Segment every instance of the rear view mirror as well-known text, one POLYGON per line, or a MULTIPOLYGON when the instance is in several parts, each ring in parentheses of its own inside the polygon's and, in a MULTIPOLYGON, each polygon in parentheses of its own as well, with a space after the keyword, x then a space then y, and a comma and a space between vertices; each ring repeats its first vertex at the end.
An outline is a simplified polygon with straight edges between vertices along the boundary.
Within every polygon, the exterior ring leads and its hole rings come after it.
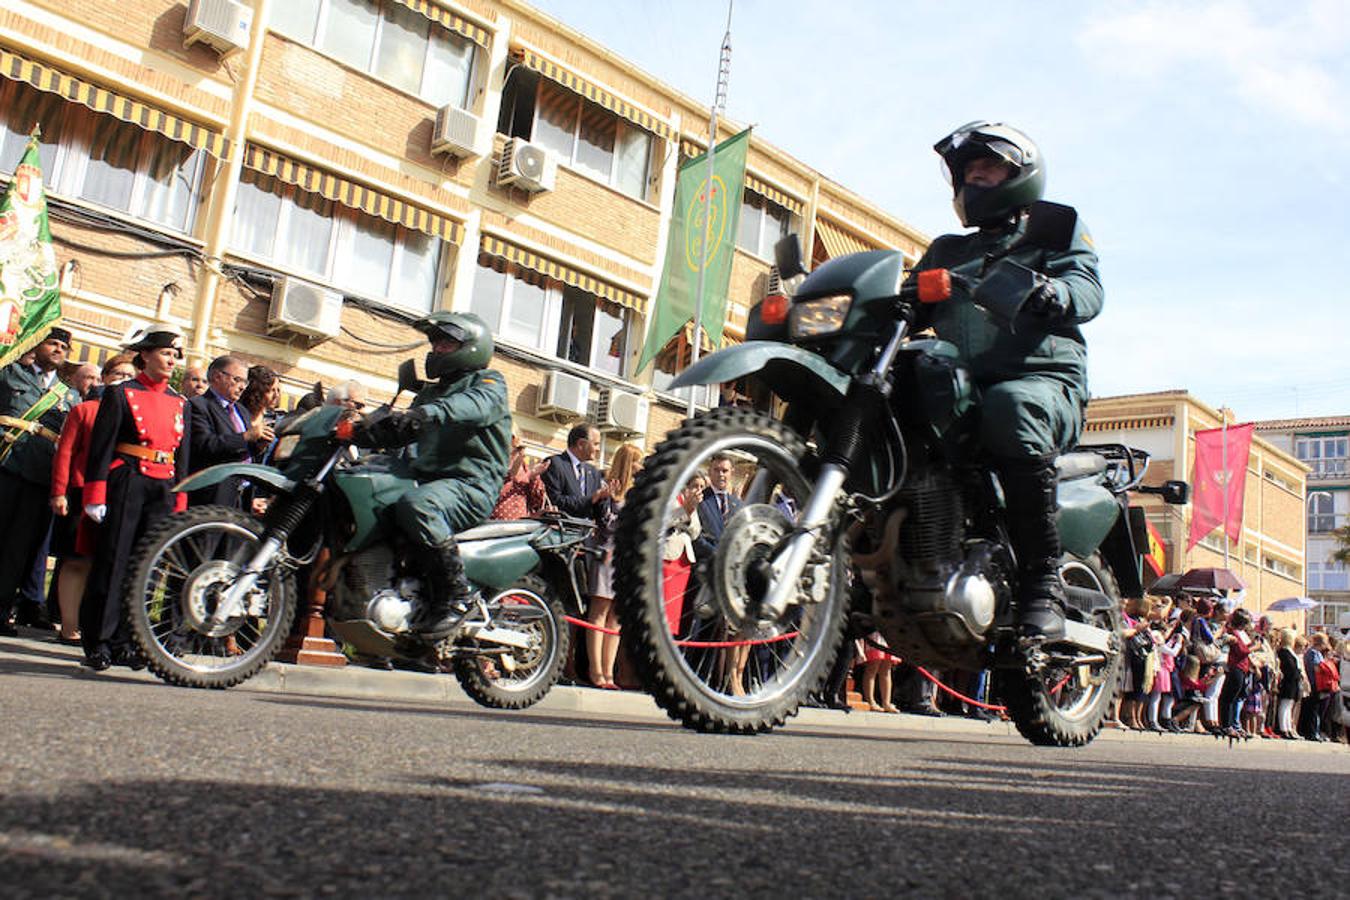
POLYGON ((1183 480, 1169 480, 1156 487, 1149 486, 1137 488, 1139 492, 1161 496, 1164 502, 1171 505, 1183 505, 1189 502, 1190 496, 1189 484, 1183 480))
POLYGON ((803 261, 800 239, 798 234, 792 233, 776 242, 774 246, 775 264, 781 278, 786 279, 792 278, 806 273, 803 261))
POLYGON ((1026 229, 1018 243, 1052 251, 1065 251, 1071 246, 1077 222, 1077 213, 1074 207, 1042 200, 1032 204, 1029 211, 1026 229))
POLYGON ((397 368, 397 384, 398 392, 413 391, 420 389, 422 383, 417 376, 416 365, 413 360, 404 360, 397 368))

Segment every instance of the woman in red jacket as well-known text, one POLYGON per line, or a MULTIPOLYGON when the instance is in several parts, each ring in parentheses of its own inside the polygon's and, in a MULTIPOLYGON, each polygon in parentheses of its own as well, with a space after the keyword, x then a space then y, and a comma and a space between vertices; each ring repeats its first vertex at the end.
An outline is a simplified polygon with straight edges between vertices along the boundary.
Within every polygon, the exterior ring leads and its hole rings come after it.
POLYGON ((52 540, 52 552, 60 561, 56 572, 58 602, 61 615, 61 643, 79 644, 79 607, 89 573, 94 545, 94 523, 81 514, 81 495, 88 452, 89 435, 98 409, 102 387, 135 378, 132 354, 120 354, 109 359, 101 368, 101 384, 81 393, 84 401, 71 410, 63 425, 53 461, 50 504, 55 517, 52 540))

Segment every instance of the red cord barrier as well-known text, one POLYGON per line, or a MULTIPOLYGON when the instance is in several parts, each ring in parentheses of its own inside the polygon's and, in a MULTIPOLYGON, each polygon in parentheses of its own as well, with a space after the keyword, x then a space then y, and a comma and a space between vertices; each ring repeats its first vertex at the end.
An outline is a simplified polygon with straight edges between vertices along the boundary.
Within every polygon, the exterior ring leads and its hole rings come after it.
POLYGON ((915 666, 918 672, 940 689, 955 698, 978 708, 999 712, 1006 712, 1006 706, 987 704, 966 696, 944 684, 924 668, 915 666))
MULTIPOLYGON (((687 640, 674 642, 677 646, 695 648, 729 648, 769 644, 792 639, 799 636, 799 632, 795 631, 770 638, 738 641, 697 641, 687 640)), ((616 629, 608 629, 571 616, 564 616, 564 620, 576 626, 610 635, 619 635, 620 631, 616 629)))

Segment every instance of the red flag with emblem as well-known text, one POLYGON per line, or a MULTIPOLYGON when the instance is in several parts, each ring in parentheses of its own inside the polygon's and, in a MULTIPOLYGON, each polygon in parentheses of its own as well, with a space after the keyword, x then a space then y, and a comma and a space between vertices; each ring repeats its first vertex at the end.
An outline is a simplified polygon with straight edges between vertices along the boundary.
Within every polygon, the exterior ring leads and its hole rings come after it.
POLYGON ((1187 549, 1191 548, 1217 527, 1222 527, 1231 541, 1238 542, 1241 537, 1245 480, 1254 424, 1249 424, 1199 431, 1195 435, 1195 460, 1192 477, 1193 488, 1191 521, 1187 549))

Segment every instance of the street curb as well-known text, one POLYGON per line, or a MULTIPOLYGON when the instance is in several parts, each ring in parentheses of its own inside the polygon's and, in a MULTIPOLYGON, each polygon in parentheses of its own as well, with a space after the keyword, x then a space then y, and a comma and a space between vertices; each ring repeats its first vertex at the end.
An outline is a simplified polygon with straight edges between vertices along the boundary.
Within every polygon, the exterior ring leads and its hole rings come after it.
MULTIPOLYGON (((452 676, 372 669, 359 666, 330 667, 306 666, 273 662, 236 690, 253 693, 476 707, 452 676)), ((924 734, 961 733, 1000 737, 1017 737, 1015 726, 1005 721, 985 722, 953 716, 934 717, 855 710, 851 713, 804 707, 783 728, 789 733, 800 730, 824 730, 828 732, 881 731, 924 734)), ((605 717, 644 719, 677 727, 648 695, 634 691, 610 691, 584 687, 559 685, 526 712, 566 712, 605 717)), ((68 658, 73 672, 77 671, 81 650, 40 638, 41 632, 24 628, 20 638, 0 638, 0 661, 7 656, 48 661, 54 656, 68 658)), ((1095 741, 1124 741, 1229 748, 1229 743, 1201 734, 1183 735, 1104 729, 1095 741)), ((1337 752, 1345 744, 1255 740, 1230 745, 1234 748, 1248 747, 1300 752, 1337 752)), ((162 683, 149 672, 118 672, 120 678, 152 684, 162 683)))

